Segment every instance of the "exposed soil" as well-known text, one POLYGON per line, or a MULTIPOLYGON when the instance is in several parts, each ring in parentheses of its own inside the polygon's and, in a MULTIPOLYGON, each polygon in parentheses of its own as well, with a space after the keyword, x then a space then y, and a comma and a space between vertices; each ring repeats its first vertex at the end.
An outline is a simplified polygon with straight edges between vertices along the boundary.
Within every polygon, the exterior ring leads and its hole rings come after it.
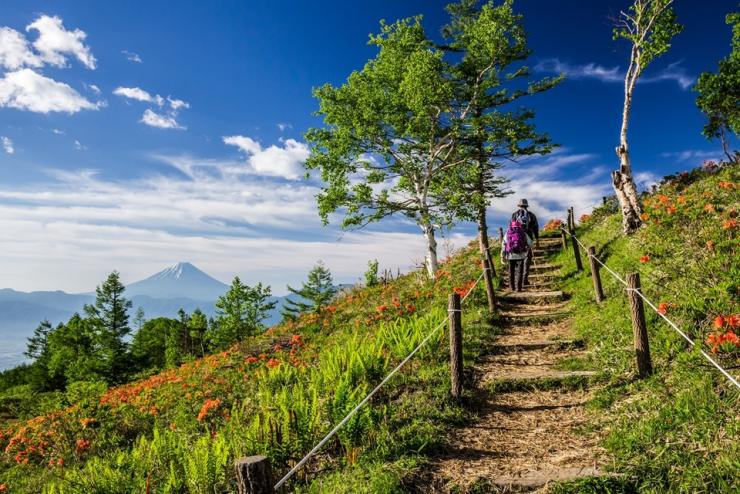
MULTIPOLYGON (((547 485, 555 481, 601 474, 599 467, 604 461, 604 453, 597 445, 599 437, 588 428, 591 417, 584 406, 589 399, 588 378, 592 373, 563 371, 557 368, 557 362, 586 352, 573 338, 570 321, 562 318, 539 323, 529 317, 563 313, 566 304, 560 291, 540 296, 536 302, 517 300, 508 300, 504 314, 513 313, 509 326, 493 348, 474 368, 476 403, 472 404, 477 418, 471 424, 453 430, 448 440, 448 447, 429 460, 427 468, 413 481, 412 492, 425 493, 474 492, 547 492, 547 485)), ((548 265, 547 274, 537 279, 549 282, 558 275, 548 265)), ((529 292, 542 292, 542 288, 532 287, 529 292)))

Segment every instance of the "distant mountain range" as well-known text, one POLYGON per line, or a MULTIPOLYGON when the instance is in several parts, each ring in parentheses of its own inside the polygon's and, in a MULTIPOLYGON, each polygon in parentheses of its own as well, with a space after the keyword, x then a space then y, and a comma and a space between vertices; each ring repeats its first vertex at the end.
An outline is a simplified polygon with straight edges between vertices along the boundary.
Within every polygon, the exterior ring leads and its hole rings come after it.
MULTIPOLYGON (((22 362, 27 339, 42 320, 47 319, 54 325, 61 322, 65 322, 76 312, 80 312, 85 304, 94 302, 94 294, 71 294, 61 291, 22 292, 10 289, 0 289, 0 370, 12 367, 22 362)), ((147 319, 159 317, 175 317, 180 307, 189 313, 199 308, 210 317, 215 313, 215 300, 228 290, 229 286, 215 279, 188 262, 180 262, 145 279, 128 285, 125 294, 133 303, 132 317, 138 307, 143 308, 147 319)), ((279 304, 264 324, 271 325, 279 321, 279 310, 286 297, 273 297, 279 304)))

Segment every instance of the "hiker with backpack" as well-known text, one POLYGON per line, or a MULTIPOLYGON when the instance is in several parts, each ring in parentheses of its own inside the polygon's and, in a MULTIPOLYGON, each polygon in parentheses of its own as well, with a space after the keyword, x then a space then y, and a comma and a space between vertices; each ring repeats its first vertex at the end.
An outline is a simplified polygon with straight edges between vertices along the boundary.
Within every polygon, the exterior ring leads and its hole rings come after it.
MULTIPOLYGON (((517 205, 518 209, 511 216, 511 221, 518 221, 525 232, 535 245, 539 247, 539 228, 537 218, 532 212, 528 211, 528 203, 527 199, 520 199, 517 205)), ((533 256, 530 242, 530 246, 527 251, 526 261, 523 268, 523 284, 528 286, 529 282, 528 278, 533 256)))
POLYGON ((511 222, 504 236, 504 240, 502 244, 501 257, 502 263, 508 260, 509 274, 509 287, 511 291, 522 291, 525 278, 525 268, 528 256, 531 251, 532 240, 518 220, 514 219, 511 222))

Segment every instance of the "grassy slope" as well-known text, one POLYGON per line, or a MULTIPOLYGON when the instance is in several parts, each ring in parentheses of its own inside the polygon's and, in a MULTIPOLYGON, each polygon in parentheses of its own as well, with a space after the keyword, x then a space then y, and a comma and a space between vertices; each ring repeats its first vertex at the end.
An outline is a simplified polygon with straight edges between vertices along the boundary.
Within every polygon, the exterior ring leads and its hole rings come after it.
MULTIPOLYGON (((597 370, 604 384, 591 406, 599 411, 608 434, 605 445, 614 458, 614 469, 635 481, 617 486, 611 481, 611 492, 740 492, 740 393, 646 305, 649 339, 655 371, 651 378, 636 380, 632 333, 624 288, 602 269, 601 274, 607 298, 599 307, 593 302, 593 286, 589 274, 576 275, 571 251, 559 255, 566 278, 565 289, 574 294, 575 328, 594 351, 587 360, 566 362, 565 367, 597 370)), ((715 316, 738 314, 740 266, 736 220, 738 209, 738 165, 713 174, 696 171, 677 177, 646 199, 647 226, 629 239, 619 235, 620 216, 601 209, 578 230, 584 245, 596 245, 598 256, 618 273, 640 272, 644 294, 657 304, 663 303, 668 317, 690 333, 699 345, 707 341, 708 336, 729 330, 727 323, 720 331, 714 327, 715 316)), ((714 356, 738 376, 740 348, 728 344, 714 356)), ((557 492, 603 492, 598 481, 559 485, 557 492)))
MULTIPOLYGON (((246 455, 267 454, 280 475, 319 440, 350 409, 445 316, 447 294, 479 277, 480 270, 474 245, 447 261, 438 279, 431 282, 415 272, 387 285, 357 290, 318 315, 306 315, 295 323, 283 324, 244 344, 134 383, 105 391, 102 395, 96 386, 79 385, 67 393, 70 406, 31 420, 10 424, 0 431, 0 485, 12 492, 118 493, 163 492, 236 492, 232 471, 233 459, 246 455)), ((302 471, 292 489, 311 492, 391 492, 401 489, 401 481, 414 468, 418 456, 440 444, 445 427, 464 419, 465 411, 450 400, 443 330, 431 344, 325 447, 320 456, 302 471)), ((484 292, 479 286, 466 302, 466 358, 474 358, 491 330, 483 321, 484 292)))
MULTIPOLYGON (((281 325, 252 342, 100 395, 82 385, 70 393, 71 407, 27 422, 12 424, 0 432, 0 482, 12 492, 144 492, 148 484, 150 492, 234 492, 231 465, 234 458, 249 454, 267 454, 280 474, 302 455, 443 317, 447 293, 479 276, 475 250, 472 246, 445 264, 446 275, 431 283, 414 273, 388 285, 356 291, 319 316, 306 316, 295 324, 281 325)), ((610 491, 734 492, 739 486, 738 395, 667 327, 652 314, 648 321, 656 373, 648 380, 634 380, 630 327, 623 290, 602 272, 608 300, 598 308, 592 302, 590 276, 576 275, 569 254, 562 254, 566 289, 573 293, 576 329, 594 351, 587 360, 566 362, 564 366, 599 370, 603 385, 593 403, 609 433, 606 446, 614 454, 616 471, 635 476, 636 483, 608 482, 610 491)), ((737 314, 737 228, 727 224, 736 215, 737 167, 707 178, 696 174, 681 180, 696 184, 665 187, 665 200, 652 198, 647 227, 628 240, 619 235, 619 216, 600 212, 579 231, 586 244, 596 244, 602 258, 621 273, 640 269, 646 294, 653 300, 669 304, 668 315, 704 342, 716 315, 737 314), (647 264, 638 260, 648 254, 647 264)), ((446 429, 469 418, 465 409, 451 402, 443 332, 440 336, 377 396, 301 474, 291 488, 300 492, 403 492, 403 484, 428 453, 443 444, 446 429)), ((474 290, 465 317, 465 355, 469 363, 493 340, 493 329, 485 322, 483 290, 474 290)), ((558 492, 604 492, 608 486, 594 482, 559 485, 558 492)), ((737 352, 723 356, 726 365, 738 365, 737 352)))

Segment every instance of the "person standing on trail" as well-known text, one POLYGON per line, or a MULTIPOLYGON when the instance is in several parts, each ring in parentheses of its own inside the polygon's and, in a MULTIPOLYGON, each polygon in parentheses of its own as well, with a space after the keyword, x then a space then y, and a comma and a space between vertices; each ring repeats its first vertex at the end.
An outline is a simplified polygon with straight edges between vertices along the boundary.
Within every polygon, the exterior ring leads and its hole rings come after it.
POLYGON ((529 282, 528 278, 532 260, 533 254, 531 246, 532 241, 539 248, 539 228, 537 218, 534 214, 528 210, 528 203, 527 199, 520 199, 517 205, 518 209, 511 215, 511 221, 518 221, 530 239, 530 246, 527 251, 526 262, 524 263, 523 284, 528 286, 529 282))
POLYGON ((532 239, 526 232, 518 220, 512 220, 504 236, 501 251, 501 260, 503 264, 508 260, 509 274, 509 287, 511 291, 522 292, 528 253, 531 251, 532 239))

